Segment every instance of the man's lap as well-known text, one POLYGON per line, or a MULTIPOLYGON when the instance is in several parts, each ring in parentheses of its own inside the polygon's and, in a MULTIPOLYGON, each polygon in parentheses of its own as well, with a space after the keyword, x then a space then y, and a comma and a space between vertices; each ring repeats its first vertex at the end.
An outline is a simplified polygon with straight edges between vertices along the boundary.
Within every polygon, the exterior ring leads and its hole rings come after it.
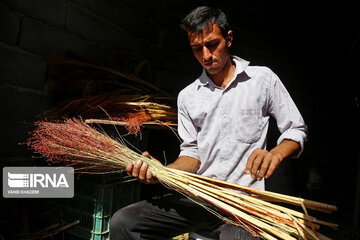
MULTIPOLYGON (((125 207, 117 211, 112 217, 110 225, 110 234, 112 240, 121 239, 168 239, 183 233, 190 232, 195 232, 200 230, 211 231, 215 229, 223 235, 228 237, 220 239, 229 239, 229 234, 240 235, 235 232, 242 232, 246 230, 224 225, 222 221, 203 207, 191 200, 177 193, 171 193, 161 196, 155 197, 149 200, 145 200, 125 207)), ((245 235, 251 235, 245 232, 245 235)), ((238 238, 242 240, 247 238, 238 238)))

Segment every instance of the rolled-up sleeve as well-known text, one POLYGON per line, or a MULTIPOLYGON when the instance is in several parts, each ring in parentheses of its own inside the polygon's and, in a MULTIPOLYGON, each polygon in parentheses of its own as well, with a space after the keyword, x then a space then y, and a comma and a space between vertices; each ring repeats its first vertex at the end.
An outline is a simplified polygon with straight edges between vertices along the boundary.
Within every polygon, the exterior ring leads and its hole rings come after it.
POLYGON ((308 133, 308 128, 304 121, 304 120, 295 104, 287 90, 276 74, 272 73, 271 76, 269 96, 269 112, 276 120, 278 128, 281 134, 276 143, 279 144, 285 139, 292 140, 296 142, 301 146, 298 152, 291 157, 298 158, 303 151, 304 147, 304 143, 307 139, 308 133))
POLYGON ((199 153, 197 142, 197 136, 198 132, 196 127, 193 123, 183 103, 184 93, 180 92, 177 102, 178 106, 178 131, 179 135, 183 142, 181 143, 180 148, 180 152, 179 156, 186 156, 194 158, 200 160, 199 153))

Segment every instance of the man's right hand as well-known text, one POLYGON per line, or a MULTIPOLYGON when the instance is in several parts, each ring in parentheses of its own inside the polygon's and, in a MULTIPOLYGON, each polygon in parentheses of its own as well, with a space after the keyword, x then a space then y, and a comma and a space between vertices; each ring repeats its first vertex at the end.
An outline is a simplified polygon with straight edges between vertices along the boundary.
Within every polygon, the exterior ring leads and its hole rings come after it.
MULTIPOLYGON (((157 183, 159 182, 157 178, 154 177, 151 171, 151 170, 148 169, 148 165, 147 163, 140 160, 138 160, 133 164, 134 163, 129 163, 126 168, 127 173, 132 176, 136 178, 141 182, 147 184, 152 184, 157 183)), ((145 152, 141 155, 157 161, 157 160, 152 157, 148 152, 145 152)))

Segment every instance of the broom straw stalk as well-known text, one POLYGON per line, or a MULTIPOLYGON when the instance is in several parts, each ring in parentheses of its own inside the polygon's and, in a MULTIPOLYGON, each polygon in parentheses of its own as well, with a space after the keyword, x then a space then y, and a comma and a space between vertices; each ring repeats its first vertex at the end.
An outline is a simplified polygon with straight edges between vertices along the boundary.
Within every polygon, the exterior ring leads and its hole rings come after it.
POLYGON ((197 184, 192 187, 208 195, 221 201, 242 211, 245 213, 253 215, 256 217, 265 219, 272 223, 273 225, 277 225, 277 227, 282 227, 280 228, 286 229, 287 232, 292 232, 290 233, 294 234, 298 233, 285 225, 290 223, 290 222, 280 218, 274 218, 273 216, 269 216, 267 212, 263 211, 256 207, 250 205, 246 202, 224 194, 209 187, 196 183, 197 184))
MULTIPOLYGON (((185 183, 191 185, 195 185, 198 190, 228 204, 233 206, 243 211, 254 215, 262 218, 268 222, 273 224, 291 234, 300 237, 304 235, 304 231, 296 225, 300 225, 307 233, 310 229, 306 229, 305 222, 301 219, 297 219, 292 216, 282 214, 281 212, 272 211, 272 214, 269 214, 270 209, 262 210, 259 206, 253 205, 245 201, 242 201, 231 196, 224 195, 221 190, 216 189, 216 190, 212 187, 206 186, 210 184, 204 184, 198 183, 199 181, 194 182, 193 180, 186 180, 180 179, 185 183)), ((242 196, 243 194, 236 193, 238 196, 242 196)), ((250 200, 255 198, 249 197, 250 200)), ((257 199, 256 199, 258 201, 262 201, 257 199)))
MULTIPOLYGON (((251 188, 228 182, 220 180, 194 174, 187 172, 183 172, 184 174, 194 176, 198 178, 210 181, 232 189, 237 190, 243 191, 248 193, 266 197, 267 199, 287 203, 294 204, 300 206, 302 202, 307 208, 328 213, 333 211, 337 211, 337 207, 334 205, 327 204, 310 200, 295 197, 277 193, 258 189, 251 188)), ((182 171, 180 170, 174 170, 177 171, 182 171)))

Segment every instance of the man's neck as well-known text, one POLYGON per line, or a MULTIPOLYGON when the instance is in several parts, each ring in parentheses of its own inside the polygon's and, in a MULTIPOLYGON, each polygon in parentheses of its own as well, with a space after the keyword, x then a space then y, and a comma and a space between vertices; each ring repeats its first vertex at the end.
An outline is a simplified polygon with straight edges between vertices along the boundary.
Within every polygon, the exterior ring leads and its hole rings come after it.
POLYGON ((225 88, 232 79, 234 75, 235 69, 235 64, 231 61, 230 57, 228 61, 226 64, 223 69, 223 70, 218 73, 210 75, 209 76, 212 80, 218 87, 225 88))

